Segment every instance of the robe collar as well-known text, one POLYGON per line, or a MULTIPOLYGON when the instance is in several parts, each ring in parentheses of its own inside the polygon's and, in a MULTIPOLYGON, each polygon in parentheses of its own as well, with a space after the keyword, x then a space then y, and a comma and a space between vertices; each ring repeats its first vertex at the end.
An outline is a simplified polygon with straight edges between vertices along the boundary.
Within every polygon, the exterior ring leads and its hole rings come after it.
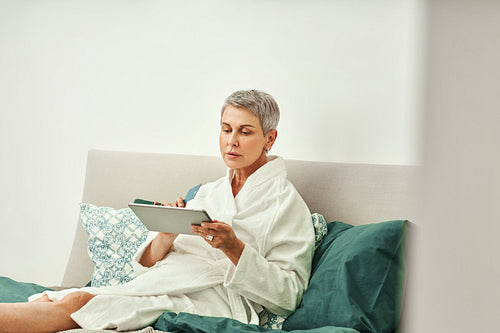
MULTIPOLYGON (((249 176, 240 192, 245 191, 254 187, 258 186, 267 181, 278 176, 285 177, 287 176, 285 164, 283 158, 276 156, 268 156, 268 162, 262 166, 249 176)), ((234 169, 227 169, 227 180, 230 186, 234 175, 234 169)))

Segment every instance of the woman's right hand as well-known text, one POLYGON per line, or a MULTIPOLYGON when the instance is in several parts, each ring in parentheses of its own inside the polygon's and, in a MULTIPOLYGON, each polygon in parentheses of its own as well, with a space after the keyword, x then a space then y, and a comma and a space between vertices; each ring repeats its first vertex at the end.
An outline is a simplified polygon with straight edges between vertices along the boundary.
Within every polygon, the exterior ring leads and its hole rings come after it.
MULTIPOLYGON (((157 235, 145 250, 139 262, 142 265, 146 267, 151 267, 161 260, 167 255, 173 244, 178 234, 175 234, 163 232, 159 232, 157 235)), ((185 207, 184 200, 182 197, 178 197, 175 202, 170 203, 165 200, 161 202, 161 206, 180 207, 185 207)))
POLYGON ((162 207, 163 206, 178 207, 185 207, 184 198, 180 197, 178 197, 175 202, 171 203, 170 203, 165 200, 161 202, 162 207))
POLYGON ((159 232, 157 235, 145 250, 139 262, 142 265, 146 267, 151 267, 161 260, 164 259, 167 254, 171 248, 178 234, 159 232))

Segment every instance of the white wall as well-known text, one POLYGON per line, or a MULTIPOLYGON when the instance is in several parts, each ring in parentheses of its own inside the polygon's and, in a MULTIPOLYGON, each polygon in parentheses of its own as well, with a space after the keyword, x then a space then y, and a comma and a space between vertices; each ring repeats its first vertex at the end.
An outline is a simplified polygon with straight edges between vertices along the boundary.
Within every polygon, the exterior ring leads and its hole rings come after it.
POLYGON ((425 120, 425 140, 423 146, 423 169, 417 218, 416 238, 413 249, 413 263, 410 276, 409 306, 406 310, 408 316, 404 332, 418 333, 437 332, 465 333, 470 332, 493 333, 499 331, 500 301, 500 172, 500 2, 487 0, 466 1, 448 0, 429 1, 427 88, 425 120))
POLYGON ((225 97, 236 89, 255 88, 266 90, 275 96, 282 110, 278 141, 273 152, 287 158, 345 162, 411 164, 419 162, 418 148, 422 11, 418 0, 382 0, 364 1, 244 0, 184 1, 80 0, 0 1, 0 127, 1 167, 0 222, 4 229, 0 236, 0 275, 43 284, 58 284, 61 280, 73 237, 83 187, 86 153, 90 148, 217 155, 219 109, 225 97))

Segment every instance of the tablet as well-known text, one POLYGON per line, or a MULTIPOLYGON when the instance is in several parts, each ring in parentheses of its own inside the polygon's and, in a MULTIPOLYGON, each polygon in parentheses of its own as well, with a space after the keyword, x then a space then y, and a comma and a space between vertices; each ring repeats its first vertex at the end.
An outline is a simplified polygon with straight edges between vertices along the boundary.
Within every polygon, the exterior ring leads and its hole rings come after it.
POLYGON ((128 205, 149 231, 155 231, 173 233, 189 234, 194 235, 190 229, 190 225, 199 225, 203 222, 211 222, 212 220, 206 211, 202 210, 165 206, 151 205, 145 204, 129 203, 128 205))

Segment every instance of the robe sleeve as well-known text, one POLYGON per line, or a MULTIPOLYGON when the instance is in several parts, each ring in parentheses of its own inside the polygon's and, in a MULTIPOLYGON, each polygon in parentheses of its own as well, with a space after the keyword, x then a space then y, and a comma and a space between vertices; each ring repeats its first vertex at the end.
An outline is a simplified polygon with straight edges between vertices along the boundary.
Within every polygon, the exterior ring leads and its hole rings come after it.
POLYGON ((272 222, 271 228, 263 235, 265 239, 262 252, 246 244, 237 266, 231 264, 226 274, 224 284, 227 288, 256 303, 261 305, 274 314, 287 315, 294 311, 300 302, 303 293, 308 283, 312 260, 314 244, 314 231, 312 225, 310 211, 298 194, 295 191, 280 203, 280 208, 272 222))

